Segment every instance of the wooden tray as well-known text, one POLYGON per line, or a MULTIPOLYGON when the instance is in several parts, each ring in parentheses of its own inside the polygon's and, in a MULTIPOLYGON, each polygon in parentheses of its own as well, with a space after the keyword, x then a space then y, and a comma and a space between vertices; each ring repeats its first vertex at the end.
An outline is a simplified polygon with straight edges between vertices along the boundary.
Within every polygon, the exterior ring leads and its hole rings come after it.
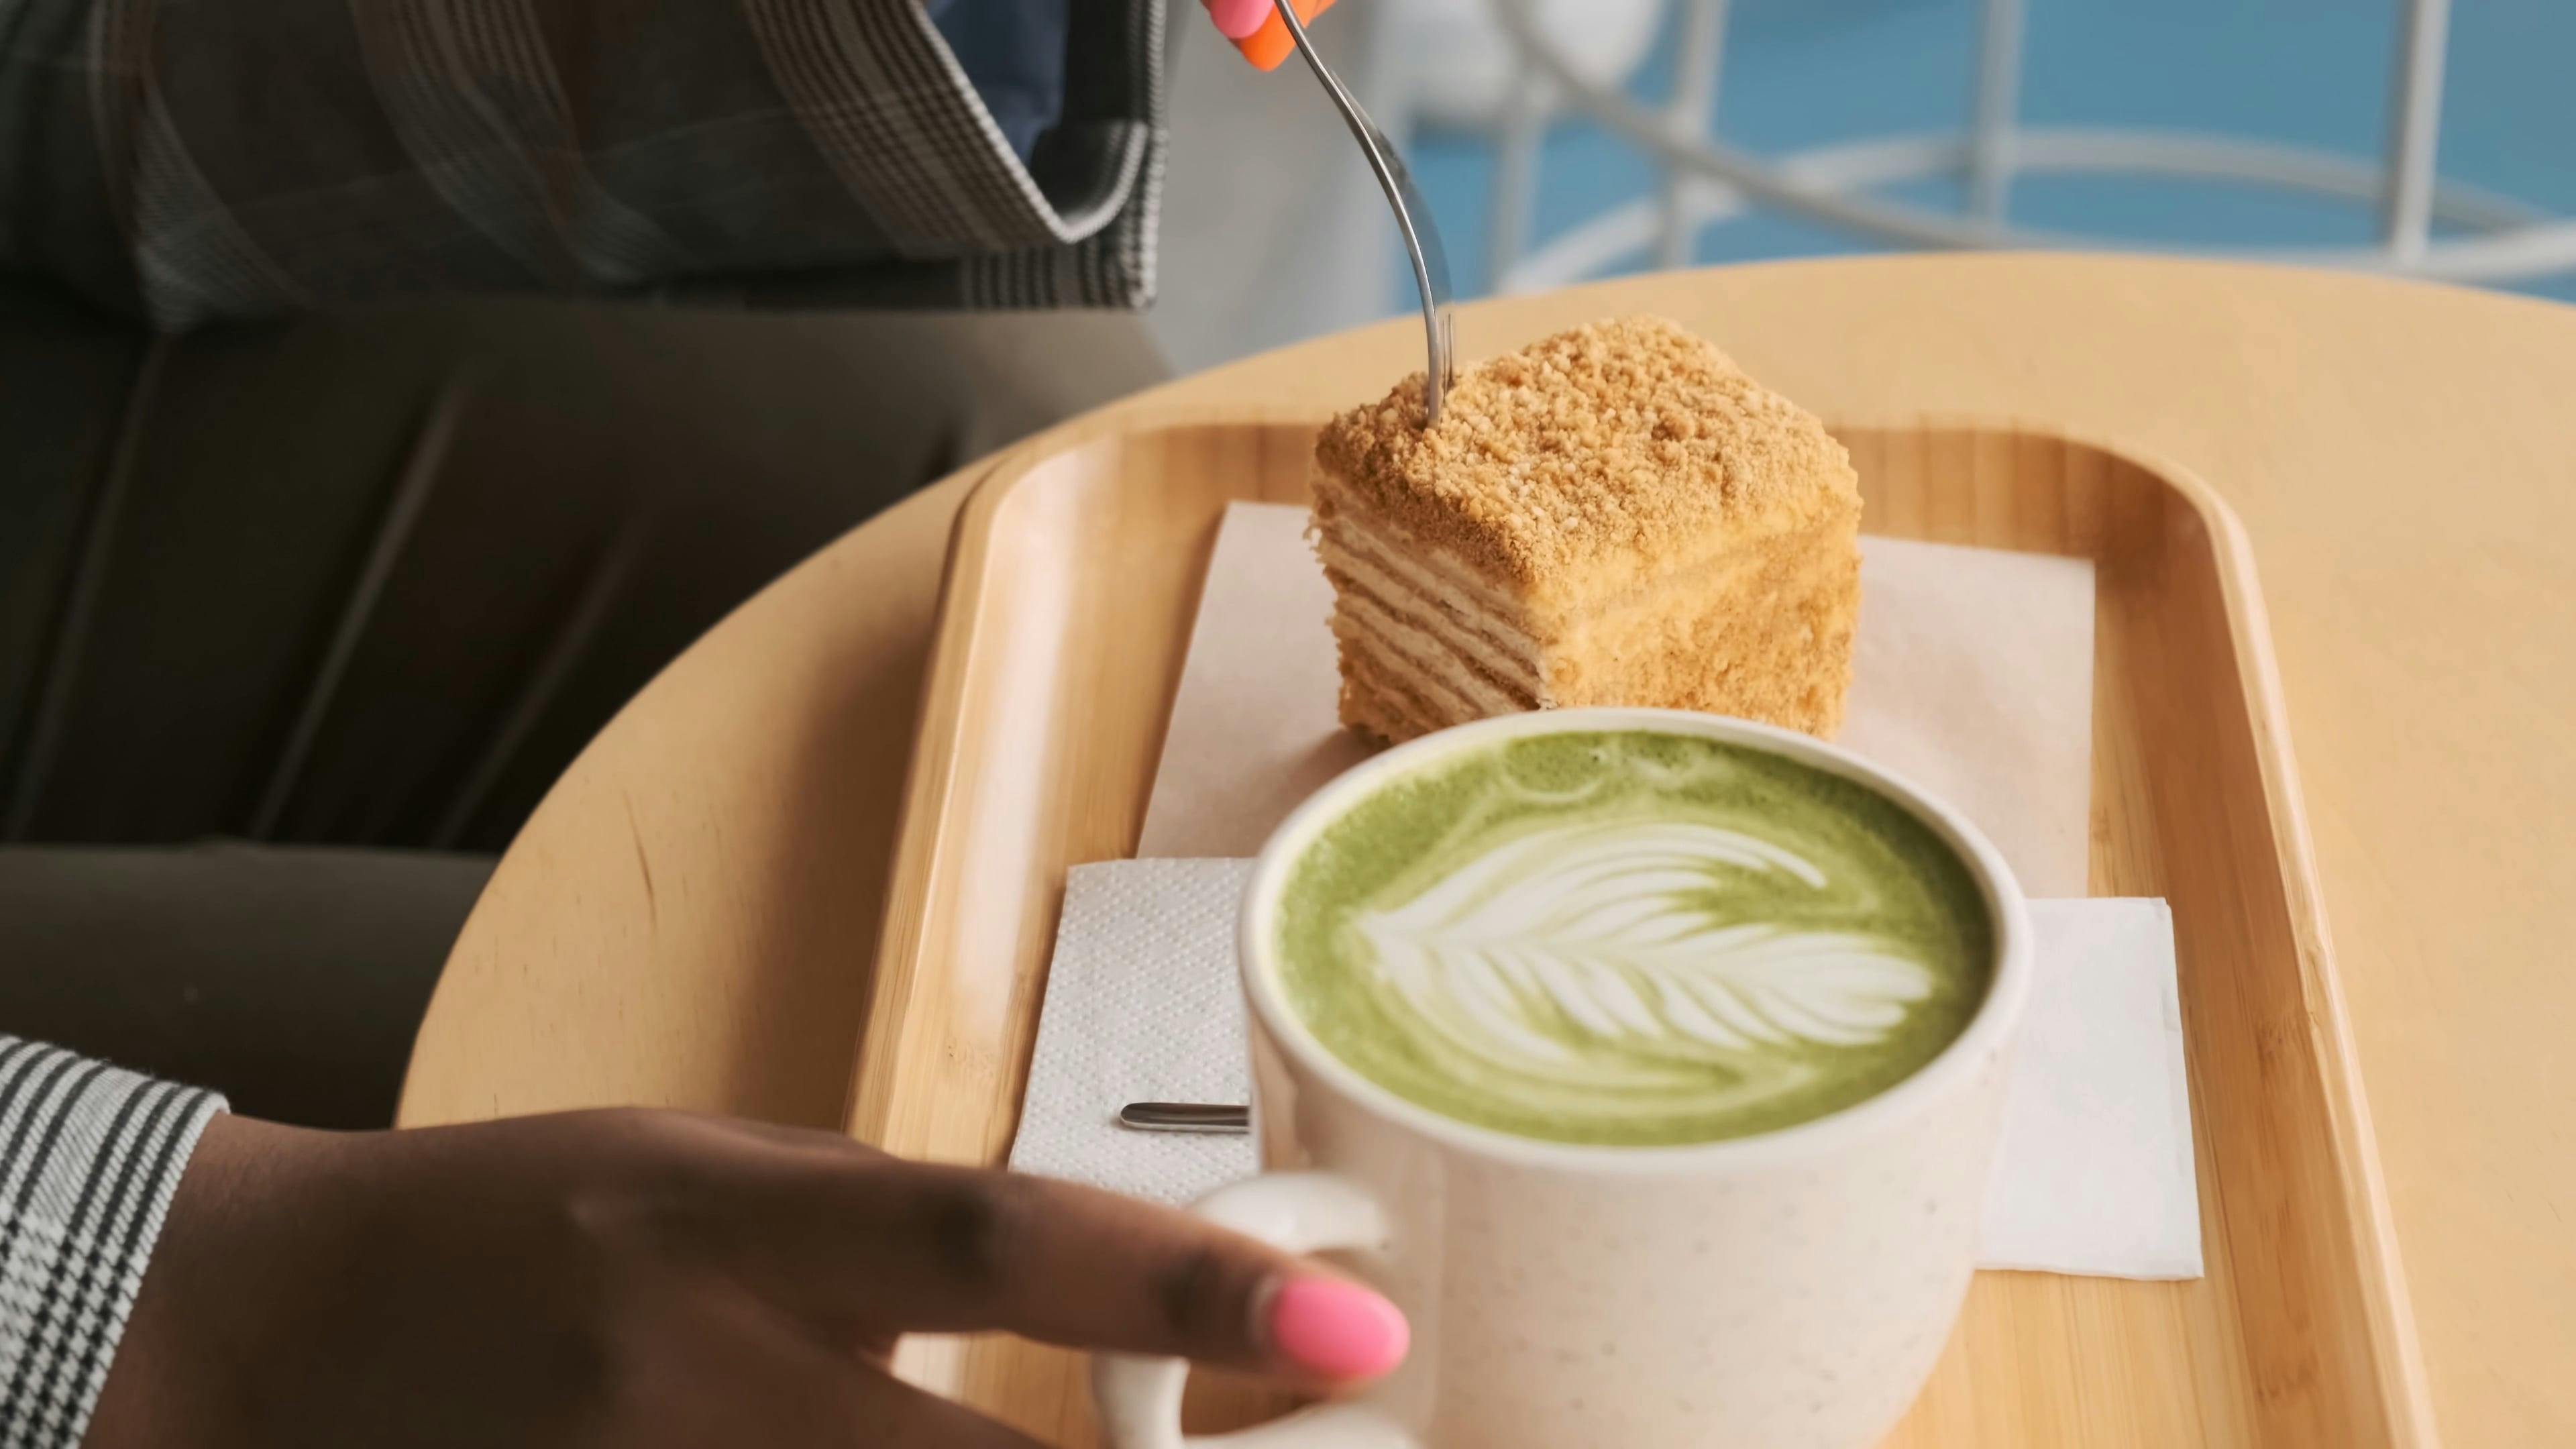
MULTIPOLYGON (((2094 558, 2098 590, 2091 882, 2095 894, 2166 896, 2175 916, 2208 1276, 2180 1284, 1982 1272, 1937 1374, 1890 1444, 1909 1446, 2427 1445, 2434 1437, 2349 1037, 2328 951, 2251 558, 2236 520, 2202 482, 2081 441, 2011 428, 1923 426, 1836 428, 1858 464, 1869 532, 2094 558)), ((1233 498, 1303 501, 1312 424, 1234 422, 1130 432, 998 463, 958 523, 849 1124, 853 1135, 907 1156, 999 1163, 1014 1128, 1067 866, 1133 851, 1219 515, 1233 498)), ((908 1375, 1056 1443, 1093 1441, 1078 1359, 1007 1338, 907 1344, 908 1375)))

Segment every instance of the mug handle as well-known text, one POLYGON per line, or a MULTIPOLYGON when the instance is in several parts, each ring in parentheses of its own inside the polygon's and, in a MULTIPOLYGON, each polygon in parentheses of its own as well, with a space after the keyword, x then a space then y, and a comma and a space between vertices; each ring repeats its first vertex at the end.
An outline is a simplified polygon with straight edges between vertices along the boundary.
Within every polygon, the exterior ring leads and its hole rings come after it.
MULTIPOLYGON (((1184 1359, 1105 1354, 1094 1358, 1093 1387, 1106 1442, 1113 1449, 1419 1449, 1413 1437, 1375 1408, 1355 1401, 1317 1405, 1273 1422, 1218 1436, 1184 1436, 1179 1422, 1188 1366, 1184 1359)), ((1389 1238, 1385 1216, 1377 1201, 1358 1184, 1331 1172, 1268 1173, 1219 1188, 1191 1205, 1190 1212, 1295 1254, 1347 1249, 1383 1250, 1389 1238)))

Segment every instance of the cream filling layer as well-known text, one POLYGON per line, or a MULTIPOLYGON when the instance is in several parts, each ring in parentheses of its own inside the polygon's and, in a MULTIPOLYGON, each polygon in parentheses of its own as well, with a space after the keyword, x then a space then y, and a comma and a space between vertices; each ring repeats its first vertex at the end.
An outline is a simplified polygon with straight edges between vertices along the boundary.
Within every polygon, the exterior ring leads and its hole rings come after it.
POLYGON ((1440 650, 1471 662, 1501 684, 1526 696, 1524 708, 1543 697, 1536 642, 1510 632, 1489 616, 1466 611, 1455 599, 1436 592, 1436 585, 1407 578, 1406 573, 1376 551, 1352 548, 1342 541, 1327 537, 1318 541, 1318 553, 1341 599, 1365 598, 1440 650))
POLYGON ((1444 724, 1522 710, 1530 706, 1506 701, 1491 705, 1478 699, 1460 680, 1469 676, 1450 659, 1417 657, 1382 632, 1362 622, 1346 603, 1335 617, 1335 631, 1356 655, 1365 679, 1397 683, 1444 724))
POLYGON ((1401 665, 1405 676, 1424 678, 1470 709, 1472 717, 1523 711, 1537 707, 1535 691, 1505 689, 1489 674, 1475 669, 1445 640, 1364 593, 1347 589, 1339 598, 1346 625, 1355 627, 1353 642, 1390 665, 1401 665))
POLYGON ((1522 642, 1529 641, 1525 603, 1516 590, 1491 579, 1449 551, 1391 523, 1368 508, 1353 501, 1346 491, 1319 479, 1318 494, 1332 502, 1332 518, 1318 532, 1364 550, 1418 584, 1444 595, 1454 593, 1473 603, 1464 611, 1492 621, 1500 635, 1522 642))
POLYGON ((1335 629, 1382 679, 1406 681, 1420 704, 1444 712, 1449 723, 1548 706, 1556 702, 1549 657, 1580 656, 1595 629, 1621 630, 1624 621, 1674 607, 1682 598, 1701 609, 1711 597, 1743 590, 1747 581, 1778 562, 1781 551, 1808 553, 1832 526, 1754 541, 1669 573, 1590 609, 1545 643, 1533 631, 1526 605, 1455 556, 1353 506, 1340 495, 1315 534, 1316 551, 1336 587, 1335 629))

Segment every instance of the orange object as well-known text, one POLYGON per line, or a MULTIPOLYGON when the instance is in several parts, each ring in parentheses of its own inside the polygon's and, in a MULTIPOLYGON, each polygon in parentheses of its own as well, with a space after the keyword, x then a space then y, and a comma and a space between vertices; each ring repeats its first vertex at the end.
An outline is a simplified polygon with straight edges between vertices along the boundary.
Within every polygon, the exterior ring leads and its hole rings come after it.
MULTIPOLYGON (((1294 49, 1294 43, 1284 22, 1274 10, 1266 19, 1261 28, 1248 38, 1234 42, 1239 51, 1260 70, 1268 71, 1277 67, 1294 49)), ((1333 4, 1335 0, 1293 0, 1301 22, 1310 21, 1333 4)))

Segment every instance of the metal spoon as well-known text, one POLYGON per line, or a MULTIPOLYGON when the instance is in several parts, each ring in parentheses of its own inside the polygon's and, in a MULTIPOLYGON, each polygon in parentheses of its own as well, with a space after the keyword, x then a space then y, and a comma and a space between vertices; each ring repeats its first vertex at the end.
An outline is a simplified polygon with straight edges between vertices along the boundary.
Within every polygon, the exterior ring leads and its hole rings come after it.
POLYGON ((1272 0, 1303 59, 1338 108, 1387 197, 1409 257, 1425 323, 1428 354, 1425 395, 1426 426, 1439 422, 1444 396, 1455 380, 1451 282, 1445 254, 1430 211, 1395 146, 1367 115, 1318 54, 1290 0, 1272 0))
POLYGON ((1244 1134, 1250 1132, 1250 1108, 1242 1105, 1153 1102, 1128 1103, 1118 1114, 1119 1125, 1138 1131, 1177 1133, 1244 1134))

